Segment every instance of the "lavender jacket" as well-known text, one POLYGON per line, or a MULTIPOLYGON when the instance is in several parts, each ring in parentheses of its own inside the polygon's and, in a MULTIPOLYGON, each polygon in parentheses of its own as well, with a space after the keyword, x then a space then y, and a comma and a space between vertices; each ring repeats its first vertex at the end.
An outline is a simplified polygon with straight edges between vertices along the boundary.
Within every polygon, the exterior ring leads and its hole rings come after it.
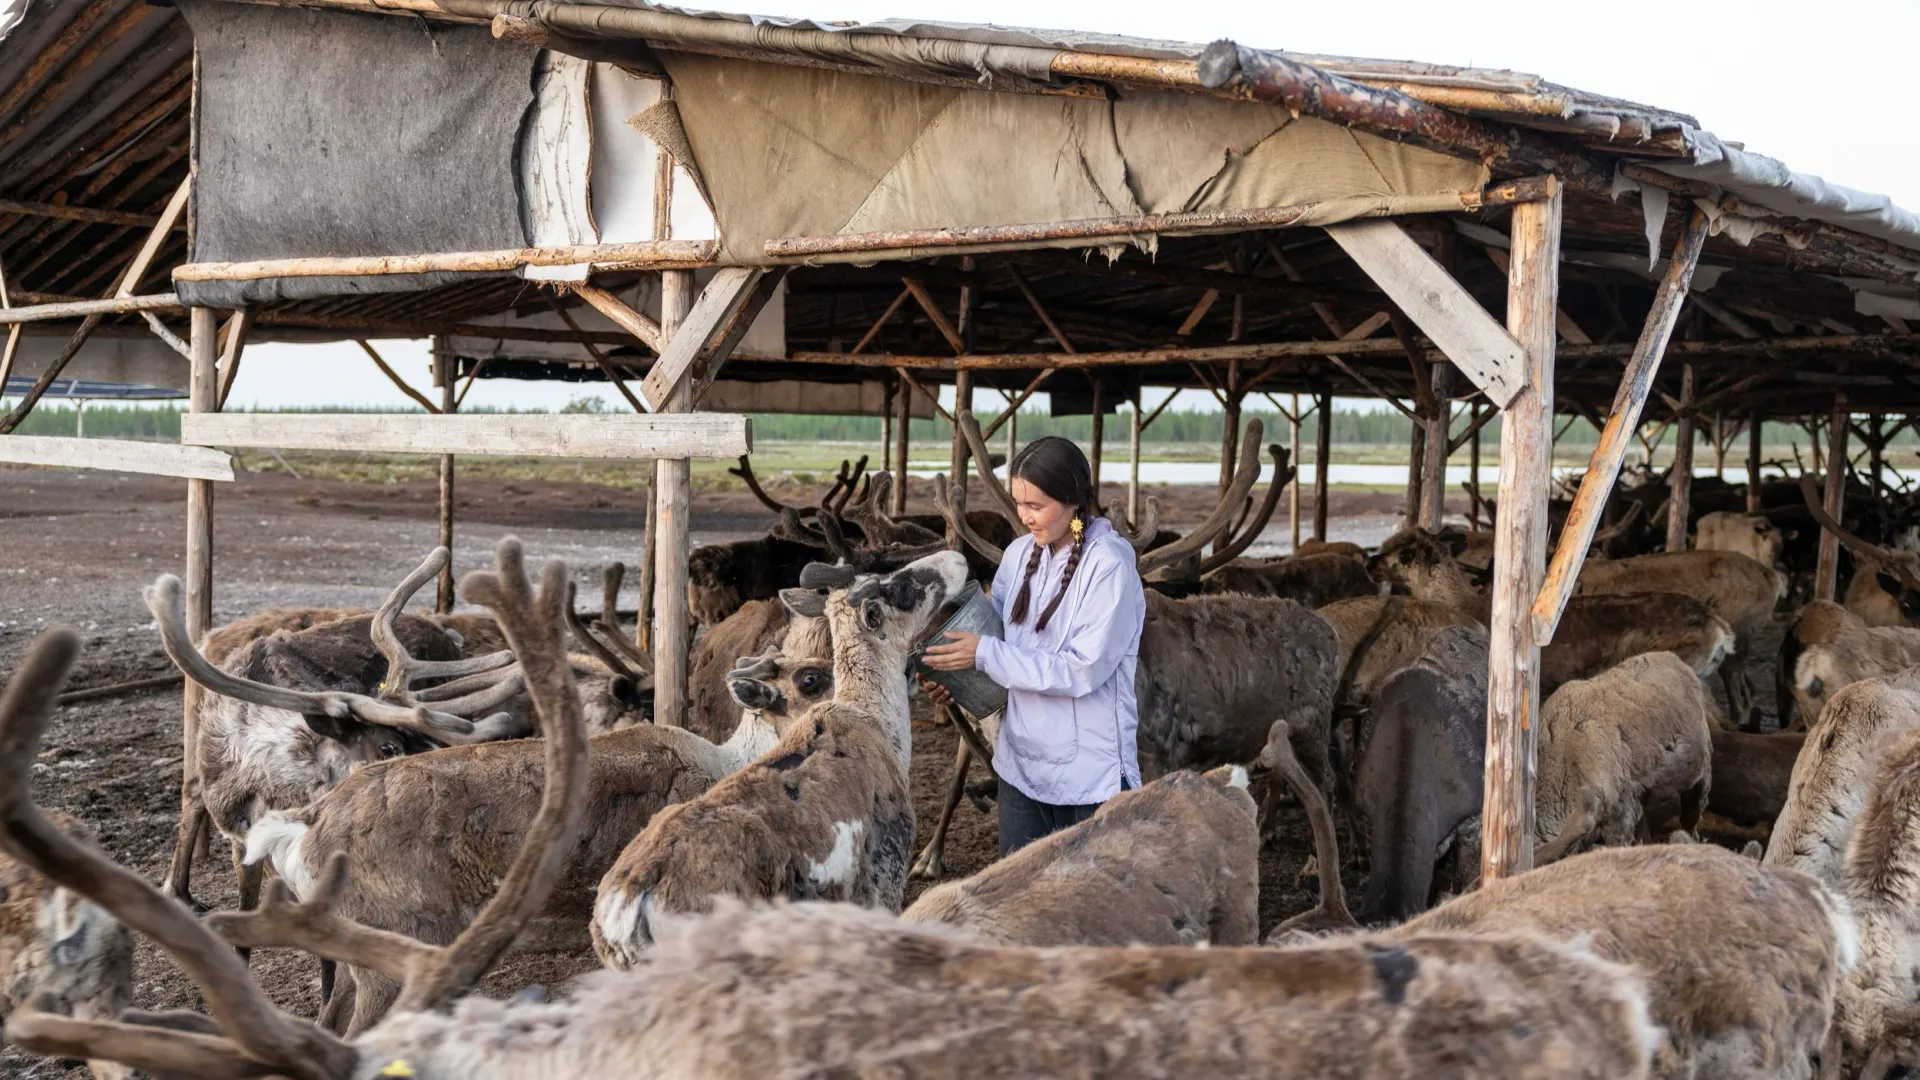
MULTIPOLYGON (((975 666, 1009 690, 995 750, 994 772, 1034 800, 1054 805, 1081 805, 1101 802, 1128 786, 1141 785, 1137 748, 1138 720, 1134 684, 1140 638, 1145 616, 1145 599, 1133 549, 1105 518, 1095 518, 1088 526, 1081 559, 1063 601, 1044 632, 1032 627, 1055 594, 1071 549, 1043 552, 1032 582, 1027 619, 1020 625, 1007 621, 1004 639, 981 638, 975 666)), ((1004 619, 1018 590, 1036 540, 1028 533, 1009 544, 991 588, 992 601, 1004 619)))

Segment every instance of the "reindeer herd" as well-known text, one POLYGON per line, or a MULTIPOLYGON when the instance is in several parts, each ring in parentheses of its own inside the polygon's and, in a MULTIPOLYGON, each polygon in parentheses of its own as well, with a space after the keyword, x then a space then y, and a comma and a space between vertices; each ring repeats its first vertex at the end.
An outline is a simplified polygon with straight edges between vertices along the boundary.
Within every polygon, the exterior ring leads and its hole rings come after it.
POLYGON ((550 562, 534 584, 512 539, 459 589, 476 611, 419 617, 402 609, 449 557, 437 550, 374 611, 273 609, 191 639, 178 580, 164 576, 145 592, 165 649, 195 687, 191 785, 167 882, 155 887, 92 847, 87 822, 37 811, 29 791, 37 745, 80 643, 69 630, 42 634, 0 696, 0 932, 7 1039, 33 1052, 86 1060, 98 1076, 476 1077, 870 1075, 1409 1077, 1884 1077, 1920 1058, 1920 627, 1920 554, 1889 512, 1832 520, 1806 491, 1790 512, 1836 534, 1851 556, 1843 603, 1805 602, 1794 524, 1703 503, 1691 551, 1651 551, 1647 489, 1623 490, 1541 667, 1534 871, 1478 881, 1488 662, 1485 536, 1406 530, 1372 551, 1330 543, 1280 559, 1245 558, 1292 475, 1283 450, 1259 499, 1260 428, 1251 422, 1222 500, 1185 536, 1111 510, 1149 588, 1136 685, 1144 787, 1115 796, 1091 819, 906 903, 910 876, 940 878, 944 837, 977 761, 990 765, 994 719, 947 712, 961 748, 938 820, 915 822, 909 659, 970 579, 988 576, 1018 525, 970 417, 962 420, 991 509, 969 510, 967 485, 938 483, 938 517, 889 516, 892 477, 848 468, 816 507, 786 506, 737 470, 779 518, 769 537, 695 552, 688 603, 701 620, 685 727, 652 723, 652 663, 614 610, 622 568, 605 569, 600 613, 581 614, 565 566, 550 562), (1261 934, 1260 857, 1293 802, 1309 822, 1319 901, 1261 934), (509 950, 585 951, 603 965, 561 997, 485 998, 474 987, 509 950), (248 972, 256 948, 299 948, 318 958, 323 1007, 312 1019, 280 1011, 248 972), (198 986, 207 1011, 143 1012, 132 999, 133 934, 153 940, 198 986), (229 841, 241 906, 202 915, 187 877, 195 846, 215 833, 229 841), (1781 624, 1773 732, 1748 669, 1781 624), (1350 910, 1340 871, 1365 882, 1350 910))

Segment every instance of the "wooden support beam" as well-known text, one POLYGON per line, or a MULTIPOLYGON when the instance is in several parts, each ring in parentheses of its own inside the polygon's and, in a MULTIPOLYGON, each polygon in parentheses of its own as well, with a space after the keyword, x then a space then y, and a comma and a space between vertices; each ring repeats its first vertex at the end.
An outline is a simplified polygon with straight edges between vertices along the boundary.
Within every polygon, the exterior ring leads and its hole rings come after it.
POLYGON ((1398 397, 1374 382, 1339 355, 1330 353, 1325 356, 1332 364, 1376 397, 1393 407, 1417 426, 1423 422, 1418 413, 1401 402, 1398 397))
MULTIPOLYGON (((1300 545, 1302 536, 1300 485, 1297 479, 1289 485, 1289 521, 1291 546, 1289 551, 1296 551, 1300 545)), ((1292 408, 1288 414, 1290 441, 1290 458, 1297 470, 1302 459, 1301 430, 1301 416, 1299 395, 1295 392, 1291 399, 1292 408)))
POLYGON ((1018 410, 1038 388, 1050 378, 1056 369, 1049 368, 1040 372, 1017 395, 1010 398, 1007 407, 984 428, 982 434, 983 440, 989 439, 1004 425, 1013 422, 1018 410))
POLYGON ((712 413, 681 415, 494 414, 424 416, 415 414, 187 414, 182 415, 181 443, 191 445, 254 448, 359 451, 381 453, 463 454, 641 460, 665 458, 730 459, 752 451, 751 422, 746 416, 712 413))
POLYGON ((695 403, 715 377, 784 276, 785 269, 726 267, 718 271, 701 291, 679 329, 671 336, 642 385, 642 394, 656 410, 661 408, 671 390, 688 377, 695 403))
POLYGON ((1313 521, 1313 540, 1324 541, 1328 538, 1328 511, 1329 477, 1331 466, 1331 427, 1334 414, 1331 392, 1323 392, 1317 397, 1316 410, 1317 416, 1315 474, 1315 501, 1313 521))
MULTIPOLYGON (((654 495, 656 506, 653 657, 654 665, 654 723, 672 727, 686 727, 688 699, 687 673, 693 629, 687 595, 690 542, 690 454, 656 454, 654 495)), ((691 271, 670 271, 662 275, 661 327, 667 345, 653 371, 660 374, 670 353, 676 357, 675 372, 647 397, 659 411, 682 423, 698 418, 691 413, 695 403, 693 361, 705 339, 723 320, 726 303, 710 303, 696 326, 695 314, 700 308, 691 271)), ((709 285, 732 295, 751 284, 736 273, 724 286, 717 276, 709 285)))
MULTIPOLYGON (((644 413, 648 411, 640 400, 625 384, 620 374, 594 342, 583 340, 581 344, 611 385, 629 404, 635 413, 644 413)), ((581 329, 570 311, 555 297, 549 297, 554 312, 575 332, 580 333, 581 329)), ((450 412, 454 411, 452 406, 443 411, 450 412)), ((637 318, 639 313, 633 313, 637 318)), ((451 379, 450 372, 447 377, 451 379)))
POLYGON ((1536 727, 1539 707, 1539 647, 1529 613, 1545 572, 1551 463, 1550 422, 1553 397, 1562 199, 1556 183, 1549 199, 1514 207, 1506 327, 1526 358, 1522 383, 1507 404, 1501 430, 1500 484, 1489 629, 1488 722, 1482 833, 1482 879, 1484 883, 1525 872, 1532 864, 1536 727))
POLYGON ((113 295, 119 299, 133 296, 163 243, 169 239, 170 232, 183 216, 192 186, 192 175, 188 176, 176 190, 122 278, 113 295))
POLYGON ((1450 449, 1452 364, 1442 361, 1433 365, 1431 378, 1433 411, 1427 419, 1421 470, 1421 500, 1420 523, 1423 528, 1436 532, 1441 526, 1445 515, 1446 469, 1450 449))
POLYGON ((911 409, 909 395, 911 377, 902 371, 899 376, 899 384, 894 391, 894 405, 896 410, 895 431, 895 457, 898 471, 890 493, 892 502, 888 512, 896 516, 906 513, 907 489, 909 478, 911 409))
POLYGON ((217 449, 128 440, 11 435, 0 440, 0 462, 37 466, 92 469, 213 481, 233 481, 235 477, 231 456, 217 449))
MULTIPOLYGON (((967 468, 971 457, 969 443, 959 425, 955 423, 952 428, 951 436, 949 477, 963 488, 967 483, 967 468)), ((955 380, 955 400, 953 411, 955 417, 967 416, 971 422, 972 392, 972 375, 967 372, 959 372, 955 380)), ((950 524, 946 532, 946 538, 949 545, 959 551, 963 542, 956 529, 950 524)), ((990 463, 984 460, 979 463, 982 470, 988 469, 990 463)))
POLYGON ((217 407, 223 410, 234 385, 240 365, 247 336, 251 326, 252 316, 248 309, 240 309, 230 316, 226 329, 219 368, 217 407))
POLYGON ((145 296, 113 297, 94 300, 83 300, 15 307, 0 311, 0 326, 80 317, 180 309, 184 307, 175 293, 165 293, 145 296))
POLYGON ((889 304, 850 351, 850 354, 859 354, 873 341, 911 295, 911 291, 903 288, 889 304))
POLYGON ((959 330, 947 317, 921 282, 911 277, 902 277, 905 288, 956 355, 967 353, 965 342, 959 330))
POLYGON ((1141 406, 1143 401, 1137 397, 1130 412, 1129 433, 1129 471, 1127 489, 1128 521, 1137 521, 1140 507, 1140 471, 1143 424, 1141 406))
MULTIPOLYGON (((1592 343, 1592 339, 1566 312, 1563 308, 1556 308, 1556 329, 1563 340, 1571 344, 1583 345, 1592 343)), ((1506 250, 1489 244, 1484 249, 1489 258, 1504 275, 1509 272, 1509 260, 1506 250)))
POLYGON ((1748 439, 1746 509, 1749 514, 1761 511, 1761 461, 1763 453, 1764 424, 1762 414, 1756 411, 1750 414, 1748 422, 1748 439))
MULTIPOLYGON (((438 512, 439 546, 452 552, 454 544, 456 464, 456 454, 442 454, 438 460, 438 512)), ((441 414, 454 415, 459 407, 456 393, 454 359, 441 337, 431 339, 435 378, 441 389, 441 414)), ((440 570, 436 587, 436 612, 443 614, 451 612, 455 603, 453 561, 450 557, 440 570)))
POLYGON ((1007 269, 1016 286, 1037 316, 1063 352, 1071 354, 1078 351, 1066 333, 1054 320, 1017 266, 1008 262, 1007 269))
POLYGON ((1467 487, 1469 498, 1468 524, 1470 530, 1478 530, 1481 522, 1480 512, 1483 502, 1481 483, 1481 449, 1479 433, 1483 424, 1500 411, 1476 401, 1472 405, 1473 417, 1464 435, 1468 438, 1469 456, 1469 469, 1467 487))
POLYGON ((1487 314, 1466 290, 1396 223, 1389 221, 1358 221, 1327 227, 1327 232, 1495 405, 1505 408, 1524 384, 1525 355, 1518 342, 1487 314))
POLYGON ((941 418, 947 421, 950 425, 954 423, 954 415, 940 404, 937 394, 924 385, 909 372, 904 369, 899 369, 897 373, 907 386, 919 394, 929 402, 941 418))
MULTIPOLYGON (((150 228, 159 222, 158 215, 95 208, 58 203, 0 200, 0 215, 14 215, 150 228)), ((171 227, 175 231, 185 230, 185 222, 177 222, 171 227)))
MULTIPOLYGON (((573 291, 602 314, 657 354, 662 351, 664 338, 659 324, 633 308, 613 293, 599 287, 584 283, 573 286, 573 291)), ((569 325, 578 332, 570 318, 569 325)))
POLYGON ((1217 290, 1208 289, 1200 297, 1176 331, 1177 336, 1190 336, 1221 296, 1217 290))
MULTIPOLYGON (((9 326, 7 340, 3 351, 0 351, 0 397, 3 397, 14 366, 22 333, 22 326, 16 323, 9 326)), ((4 267, 0 267, 0 314, 12 308, 12 296, 7 283, 4 267)))
POLYGON ((1095 506, 1104 507, 1100 499, 1100 492, 1104 445, 1104 418, 1103 383, 1097 377, 1093 381, 1090 433, 1089 460, 1095 506))
MULTIPOLYGON (((186 496, 185 613, 189 640, 197 641, 211 629, 213 610, 213 483, 203 479, 188 479, 186 496)), ((209 419, 218 415, 216 318, 213 309, 198 307, 189 310, 189 333, 192 352, 189 375, 189 413, 182 415, 183 426, 191 418, 209 419)), ((181 796, 182 822, 192 821, 202 801, 197 765, 197 736, 200 695, 206 692, 189 679, 183 699, 183 747, 181 796)), ((139 275, 129 273, 129 281, 139 275)))
POLYGON ((653 270, 690 269, 711 265, 718 248, 715 241, 664 240, 629 243, 581 245, 408 255, 291 258, 287 259, 183 264, 173 271, 173 281, 242 281, 289 277, 371 276, 448 272, 509 272, 528 266, 564 266, 588 263, 598 270, 653 270))
MULTIPOLYGON (((1704 214, 1695 210, 1682 231, 1630 361, 1571 508, 1545 582, 1532 604, 1532 638, 1542 646, 1551 642, 1568 599, 1572 596, 1579 570, 1598 526, 1632 437, 1639 429, 1642 413, 1681 312, 1709 225, 1704 214)), ((1502 486, 1506 483, 1503 463, 1502 486)))
POLYGON ((1499 409, 1479 409, 1476 405, 1469 423, 1459 434, 1451 438, 1449 444, 1449 453, 1457 452, 1463 447, 1477 444, 1479 432, 1494 418, 1499 415, 1499 409))
POLYGON ((1682 411, 1675 425, 1676 439, 1675 454, 1669 477, 1670 495, 1665 545, 1668 552, 1684 551, 1687 546, 1690 517, 1690 499, 1694 459, 1695 425, 1690 409, 1694 393, 1694 370, 1692 364, 1683 364, 1682 369, 1682 411))
MULTIPOLYGON (((1826 514, 1836 522, 1843 521, 1845 486, 1848 470, 1848 444, 1847 401, 1845 395, 1835 394, 1827 432, 1828 440, 1825 464, 1826 470, 1823 504, 1826 514)), ((1820 533, 1813 599, 1831 601, 1836 600, 1839 545, 1837 536, 1830 530, 1822 529, 1820 533)))
POLYGON ((429 414, 441 414, 441 408, 408 384, 383 359, 366 339, 356 339, 356 342, 370 358, 376 366, 401 392, 424 408, 429 414))

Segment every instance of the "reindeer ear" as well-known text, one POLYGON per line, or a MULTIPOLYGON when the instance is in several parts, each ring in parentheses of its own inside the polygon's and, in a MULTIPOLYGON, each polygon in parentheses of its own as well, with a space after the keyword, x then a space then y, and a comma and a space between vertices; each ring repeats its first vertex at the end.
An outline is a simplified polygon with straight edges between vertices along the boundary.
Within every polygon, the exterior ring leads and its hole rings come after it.
POLYGON ((303 718, 310 730, 322 737, 347 745, 358 732, 361 725, 359 721, 350 718, 344 719, 337 718, 321 713, 303 714, 303 718))
POLYGON ((805 618, 816 618, 825 616, 826 591, 797 587, 781 589, 780 594, 781 602, 793 616, 805 618))

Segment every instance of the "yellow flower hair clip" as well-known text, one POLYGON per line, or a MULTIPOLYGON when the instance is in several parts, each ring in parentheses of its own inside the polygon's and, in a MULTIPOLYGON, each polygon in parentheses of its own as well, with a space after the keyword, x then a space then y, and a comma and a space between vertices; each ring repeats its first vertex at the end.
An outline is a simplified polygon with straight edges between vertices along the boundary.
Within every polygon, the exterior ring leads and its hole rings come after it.
POLYGON ((1076 515, 1070 522, 1069 528, 1072 535, 1076 541, 1080 540, 1085 530, 1085 523, 1083 519, 1076 515))

